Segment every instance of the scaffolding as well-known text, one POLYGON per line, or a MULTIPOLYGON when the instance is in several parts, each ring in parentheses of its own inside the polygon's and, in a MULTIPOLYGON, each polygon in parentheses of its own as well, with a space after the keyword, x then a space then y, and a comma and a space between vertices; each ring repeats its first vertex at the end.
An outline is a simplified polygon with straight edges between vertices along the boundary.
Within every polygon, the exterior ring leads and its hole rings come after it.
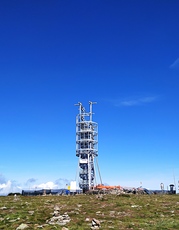
POLYGON ((89 101, 90 112, 86 112, 86 111, 81 102, 75 105, 79 106, 79 113, 76 117, 76 156, 79 157, 78 167, 79 175, 79 187, 85 192, 93 188, 95 184, 94 185, 95 179, 95 169, 94 160, 98 155, 98 124, 92 120, 92 114, 93 116, 92 108, 93 104, 97 104, 94 102, 89 101))

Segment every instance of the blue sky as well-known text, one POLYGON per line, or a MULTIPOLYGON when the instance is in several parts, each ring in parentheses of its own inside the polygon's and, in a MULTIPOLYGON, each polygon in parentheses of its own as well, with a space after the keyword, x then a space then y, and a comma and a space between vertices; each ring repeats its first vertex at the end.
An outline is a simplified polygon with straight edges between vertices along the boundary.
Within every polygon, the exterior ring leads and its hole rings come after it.
POLYGON ((57 0, 26 0, 1 0, 0 5, 0 104, 0 193, 5 193, 23 188, 38 187, 61 187, 69 181, 75 179, 78 159, 75 154, 75 121, 78 110, 73 104, 80 102, 88 109, 88 100, 98 102, 94 107, 94 119, 99 125, 99 155, 98 160, 103 182, 111 185, 132 186, 136 187, 141 186, 153 189, 160 189, 160 182, 164 183, 165 188, 175 180, 177 185, 179 178, 178 156, 179 150, 179 124, 178 120, 179 114, 178 102, 179 98, 179 16, 178 12, 179 4, 177 0, 167 1, 157 0, 135 1, 129 0, 67 1, 57 0))

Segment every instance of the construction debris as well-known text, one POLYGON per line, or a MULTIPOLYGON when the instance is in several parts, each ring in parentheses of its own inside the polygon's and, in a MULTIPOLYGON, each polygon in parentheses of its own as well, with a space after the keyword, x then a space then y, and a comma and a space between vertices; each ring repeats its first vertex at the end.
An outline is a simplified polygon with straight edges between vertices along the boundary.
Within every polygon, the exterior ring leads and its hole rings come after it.
POLYGON ((106 194, 118 195, 137 194, 150 194, 152 193, 148 190, 144 188, 139 187, 139 188, 128 187, 112 186, 100 186, 96 187, 94 188, 96 189, 90 190, 87 192, 85 193, 90 195, 92 194, 96 194, 96 198, 100 199, 103 198, 103 195, 106 194))

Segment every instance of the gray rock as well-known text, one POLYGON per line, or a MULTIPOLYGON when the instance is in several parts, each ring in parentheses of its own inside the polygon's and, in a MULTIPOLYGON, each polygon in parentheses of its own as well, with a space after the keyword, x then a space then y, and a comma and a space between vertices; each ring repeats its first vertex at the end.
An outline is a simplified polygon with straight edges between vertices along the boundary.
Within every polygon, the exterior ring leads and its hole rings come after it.
POLYGON ((91 230, 99 229, 100 227, 100 221, 94 218, 93 217, 92 222, 91 230))
POLYGON ((91 230, 95 230, 100 228, 97 226, 93 226, 92 225, 91 230))
POLYGON ((27 224, 21 224, 20 226, 15 229, 17 230, 21 230, 25 229, 29 227, 27 224))
POLYGON ((100 221, 94 218, 93 217, 92 223, 93 221, 94 225, 100 226, 100 221))
POLYGON ((61 214, 57 211, 54 211, 53 216, 51 219, 46 221, 46 223, 50 224, 54 225, 52 224, 57 224, 62 226, 63 225, 67 224, 71 220, 67 213, 62 214, 64 215, 59 215, 61 214))
POLYGON ((34 211, 28 211, 29 214, 32 215, 34 214, 34 211))
POLYGON ((60 211, 60 207, 57 205, 55 205, 54 208, 55 211, 60 211))
POLYGON ((62 220, 63 224, 64 222, 65 224, 70 222, 70 219, 66 219, 62 220))

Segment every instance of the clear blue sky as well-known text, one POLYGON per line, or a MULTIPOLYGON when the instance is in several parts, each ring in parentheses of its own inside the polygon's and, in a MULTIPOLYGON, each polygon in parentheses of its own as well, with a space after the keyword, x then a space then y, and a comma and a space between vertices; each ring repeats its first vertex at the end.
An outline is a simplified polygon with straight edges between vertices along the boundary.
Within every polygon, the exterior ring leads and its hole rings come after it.
POLYGON ((166 186, 179 180, 179 124, 178 120, 179 110, 179 1, 175 0, 168 1, 158 0, 135 1, 131 0, 94 0, 90 1, 56 0, 0 0, 0 130, 0 193, 23 188, 31 187, 46 184, 59 187, 71 180, 75 179, 78 159, 75 154, 75 119, 79 109, 73 105, 80 101, 88 109, 88 100, 98 102, 94 107, 94 121, 98 122, 99 130, 99 155, 98 160, 103 182, 112 185, 143 187, 159 189, 161 181, 166 186))

